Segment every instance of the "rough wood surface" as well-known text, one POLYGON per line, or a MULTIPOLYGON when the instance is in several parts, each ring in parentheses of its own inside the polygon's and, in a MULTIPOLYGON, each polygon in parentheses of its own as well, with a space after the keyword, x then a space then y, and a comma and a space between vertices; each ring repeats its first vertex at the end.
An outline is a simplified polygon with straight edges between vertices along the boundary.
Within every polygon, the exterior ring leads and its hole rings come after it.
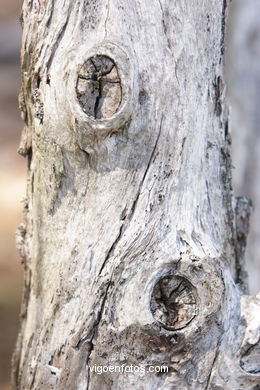
POLYGON ((25 209, 26 225, 18 239, 25 265, 25 282, 21 330, 14 359, 14 389, 71 389, 106 390, 111 389, 256 390, 260 379, 259 365, 254 357, 258 353, 259 329, 257 322, 258 298, 250 297, 242 298, 238 287, 237 234, 231 187, 230 139, 222 67, 224 48, 226 1, 187 1, 148 0, 125 2, 114 0, 36 1, 24 0, 22 15, 23 30, 22 63, 23 81, 20 103, 25 125, 20 151, 28 157, 28 197, 25 209), (88 366, 99 365, 168 365, 169 373, 150 373, 140 376, 135 373, 93 373, 88 366), (113 77, 118 85, 106 87, 104 64, 115 64, 113 77), (89 87, 81 79, 91 83, 89 87))

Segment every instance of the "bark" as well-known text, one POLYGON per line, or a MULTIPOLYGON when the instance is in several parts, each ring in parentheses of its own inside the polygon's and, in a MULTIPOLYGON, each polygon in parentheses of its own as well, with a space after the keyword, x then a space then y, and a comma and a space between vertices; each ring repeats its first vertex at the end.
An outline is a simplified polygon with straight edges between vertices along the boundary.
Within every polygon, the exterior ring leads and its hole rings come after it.
POLYGON ((234 178, 234 193, 243 194, 251 199, 254 205, 254 209, 250 223, 250 232, 248 238, 248 245, 246 253, 246 263, 248 271, 249 283, 250 290, 253 294, 259 290, 260 282, 260 263, 259 259, 260 247, 260 226, 259 222, 260 216, 260 188, 259 184, 260 176, 260 161, 259 157, 260 143, 259 130, 260 116, 259 112, 260 90, 260 28, 258 16, 260 12, 260 2, 256 0, 237 0, 232 3, 230 11, 229 36, 228 42, 226 75, 228 87, 228 99, 232 108, 232 116, 231 125, 233 144, 232 153, 234 169, 233 180, 234 178))
POLYGON ((14 358, 14 389, 179 389, 214 390, 257 389, 259 381, 259 328, 257 320, 259 297, 242 296, 237 283, 243 279, 241 266, 248 220, 248 201, 232 198, 231 179, 230 142, 223 76, 223 63, 226 2, 205 0, 199 4, 193 1, 116 1, 38 1, 24 0, 22 13, 23 31, 22 58, 23 83, 20 101, 25 125, 19 152, 28 156, 28 199, 25 206, 26 225, 21 226, 18 241, 25 267, 25 282, 21 329, 14 358), (163 364, 169 367, 169 373, 147 373, 141 376, 131 372, 94 374, 89 367, 96 365, 142 365, 146 367, 163 364))

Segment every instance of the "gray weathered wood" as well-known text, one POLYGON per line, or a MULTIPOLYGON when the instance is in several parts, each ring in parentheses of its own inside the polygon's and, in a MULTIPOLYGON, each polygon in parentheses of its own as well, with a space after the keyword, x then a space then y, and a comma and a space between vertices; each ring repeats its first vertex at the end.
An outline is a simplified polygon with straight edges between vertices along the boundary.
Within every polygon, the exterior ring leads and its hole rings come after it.
POLYGON ((14 389, 86 389, 90 390, 135 389, 229 390, 240 389, 256 390, 260 377, 257 355, 259 298, 241 296, 237 283, 241 278, 241 263, 238 255, 244 251, 237 239, 243 218, 234 216, 237 203, 232 199, 231 180, 230 141, 224 83, 222 76, 226 3, 220 0, 188 1, 85 1, 38 1, 24 0, 22 13, 23 29, 22 61, 23 81, 20 103, 25 125, 19 152, 28 156, 28 197, 25 209, 26 226, 20 228, 19 245, 25 267, 25 282, 21 330, 14 358, 14 389), (99 365, 167 365, 170 370, 168 374, 107 373, 100 375, 91 372, 88 366, 99 365))

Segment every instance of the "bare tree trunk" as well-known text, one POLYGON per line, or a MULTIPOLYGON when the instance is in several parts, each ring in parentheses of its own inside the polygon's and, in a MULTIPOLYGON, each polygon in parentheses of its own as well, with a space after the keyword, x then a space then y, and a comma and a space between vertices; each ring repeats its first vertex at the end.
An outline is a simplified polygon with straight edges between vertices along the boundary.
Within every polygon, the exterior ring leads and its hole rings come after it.
POLYGON ((256 389, 259 382, 259 329, 256 317, 260 299, 241 295, 235 282, 244 281, 241 265, 247 229, 249 207, 246 199, 233 200, 231 186, 230 141, 222 75, 226 1, 130 1, 38 1, 24 0, 22 15, 23 27, 21 108, 26 125, 23 133, 20 153, 28 155, 28 201, 26 205, 26 225, 19 228, 18 240, 25 266, 25 282, 21 330, 14 359, 14 389, 86 389, 90 390, 127 389, 213 389, 217 390, 256 389), (126 372, 106 372, 100 375, 92 371, 95 366, 129 366, 126 372), (163 364, 169 368, 169 372, 157 374, 149 371, 151 367, 163 364), (130 367, 145 367, 146 373, 141 376, 130 367))

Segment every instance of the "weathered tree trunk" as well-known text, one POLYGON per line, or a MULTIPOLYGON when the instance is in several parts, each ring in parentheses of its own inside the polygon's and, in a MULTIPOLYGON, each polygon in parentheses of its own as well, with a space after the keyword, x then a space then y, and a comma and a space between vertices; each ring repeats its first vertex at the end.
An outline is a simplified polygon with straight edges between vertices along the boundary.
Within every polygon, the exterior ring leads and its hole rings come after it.
POLYGON ((222 75, 226 2, 218 0, 190 1, 97 1, 75 0, 42 2, 25 0, 22 13, 23 26, 21 107, 25 123, 20 152, 28 155, 28 202, 26 206, 26 226, 20 226, 18 240, 25 266, 25 282, 21 330, 14 359, 14 389, 87 389, 91 390, 126 389, 216 389, 257 389, 260 377, 257 313, 259 302, 256 297, 241 296, 236 282, 244 283, 241 262, 244 250, 249 208, 247 199, 232 199, 230 168, 230 141, 222 75), (147 371, 143 376, 133 372, 107 372, 100 375, 92 371, 93 366, 122 366, 145 367, 147 371), (149 372, 149 367, 163 364, 169 368, 169 372, 157 374, 149 372))

